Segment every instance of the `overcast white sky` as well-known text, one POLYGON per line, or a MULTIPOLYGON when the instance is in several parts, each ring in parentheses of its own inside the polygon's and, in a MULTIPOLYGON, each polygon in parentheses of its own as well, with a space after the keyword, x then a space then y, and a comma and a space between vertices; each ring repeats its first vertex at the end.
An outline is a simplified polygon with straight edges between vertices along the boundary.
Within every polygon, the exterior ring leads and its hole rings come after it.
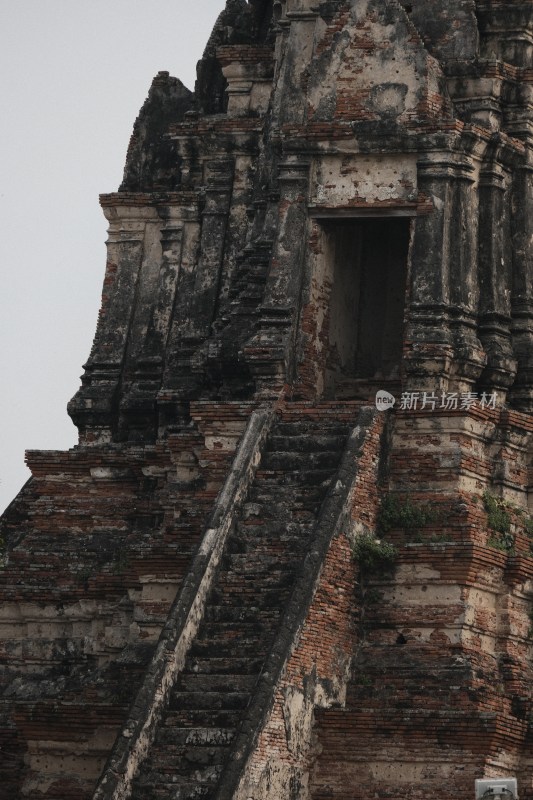
POLYGON ((105 263, 106 224, 98 202, 98 193, 115 191, 120 184, 130 132, 156 72, 167 70, 193 89, 196 66, 224 0, 65 0, 0 0, 0 344, 0 511, 10 503, 29 475, 24 463, 24 449, 67 449, 76 443, 76 430, 66 412, 66 403, 78 388, 82 366, 89 354, 96 323, 105 263))

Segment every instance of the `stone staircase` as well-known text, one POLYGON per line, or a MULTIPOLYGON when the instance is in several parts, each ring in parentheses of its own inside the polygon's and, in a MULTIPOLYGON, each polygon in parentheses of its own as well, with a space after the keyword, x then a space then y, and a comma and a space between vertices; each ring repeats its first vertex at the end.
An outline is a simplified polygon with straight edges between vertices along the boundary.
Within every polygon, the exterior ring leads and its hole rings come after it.
POLYGON ((290 596, 322 504, 338 468, 351 423, 347 420, 304 419, 278 422, 273 428, 253 484, 238 516, 234 531, 230 534, 200 628, 187 657, 185 666, 170 693, 168 704, 147 757, 134 781, 132 795, 133 800, 189 800, 215 797, 218 781, 230 756, 231 746, 254 692, 254 687, 274 640, 285 607, 290 596))

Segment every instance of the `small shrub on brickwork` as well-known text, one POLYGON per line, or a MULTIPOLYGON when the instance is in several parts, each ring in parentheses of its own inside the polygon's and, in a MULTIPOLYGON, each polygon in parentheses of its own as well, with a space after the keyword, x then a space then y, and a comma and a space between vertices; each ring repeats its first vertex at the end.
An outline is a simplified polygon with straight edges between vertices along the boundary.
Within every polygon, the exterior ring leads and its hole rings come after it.
POLYGON ((379 603, 383 600, 383 593, 376 589, 368 588, 365 592, 365 601, 368 606, 375 605, 379 603))
POLYGON ((0 536, 0 568, 2 568, 5 564, 6 559, 7 555, 6 550, 7 550, 6 545, 4 538, 0 536))
POLYGON ((378 518, 378 524, 381 531, 386 532, 394 528, 414 529, 424 527, 429 524, 439 519, 439 513, 428 504, 423 504, 415 503, 408 499, 400 501, 395 497, 391 495, 387 495, 382 502, 378 518))
POLYGON ((493 495, 486 491, 483 495, 483 503, 487 516, 487 523, 492 532, 487 541, 488 546, 510 554, 514 553, 515 543, 515 537, 511 530, 511 515, 509 511, 510 506, 506 501, 493 495))
POLYGON ((497 533, 505 535, 510 533, 511 519, 507 503, 501 498, 499 498, 487 492, 483 493, 483 502, 485 510, 487 513, 487 522, 489 527, 497 533))
POLYGON ((397 557, 397 552, 395 547, 391 544, 375 538, 371 533, 362 533, 355 540, 352 546, 353 557, 357 561, 360 570, 363 574, 368 575, 391 570, 397 557))
POLYGON ((488 536, 487 542, 488 546, 493 547, 493 548, 512 555, 514 551, 515 540, 513 534, 500 534, 488 536))
POLYGON ((514 552, 516 538, 515 531, 523 532, 529 539, 529 552, 533 556, 533 517, 523 508, 516 505, 511 502, 486 491, 481 498, 487 515, 487 523, 492 532, 488 539, 489 545, 506 552, 514 552))

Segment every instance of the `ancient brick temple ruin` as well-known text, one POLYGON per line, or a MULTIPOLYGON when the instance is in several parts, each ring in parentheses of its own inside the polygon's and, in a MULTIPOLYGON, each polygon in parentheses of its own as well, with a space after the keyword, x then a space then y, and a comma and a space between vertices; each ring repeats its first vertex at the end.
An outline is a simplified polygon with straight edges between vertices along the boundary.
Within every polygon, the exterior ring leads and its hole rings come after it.
POLYGON ((108 258, 96 338, 69 413, 79 429, 79 445, 67 452, 29 451, 26 457, 33 476, 3 516, 4 563, 0 571, 1 714, 0 719, 0 797, 4 800, 331 800, 473 798, 475 778, 516 777, 521 800, 533 799, 533 460, 533 1, 519 0, 228 0, 204 52, 194 93, 163 71, 156 76, 133 130, 122 186, 100 200, 109 225, 108 258), (376 408, 378 390, 396 397, 394 409, 376 408))

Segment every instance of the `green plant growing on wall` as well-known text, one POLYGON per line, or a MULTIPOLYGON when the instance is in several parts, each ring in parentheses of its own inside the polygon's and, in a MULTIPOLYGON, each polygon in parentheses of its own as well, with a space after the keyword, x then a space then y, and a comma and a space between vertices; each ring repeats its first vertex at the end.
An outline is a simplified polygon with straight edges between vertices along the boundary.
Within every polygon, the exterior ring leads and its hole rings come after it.
POLYGON ((5 565, 7 557, 7 547, 5 539, 1 536, 0 537, 0 567, 1 569, 5 565))
POLYGON ((399 528, 410 531, 409 541, 417 543, 423 542, 424 538, 420 532, 420 529, 438 520, 441 516, 439 512, 426 503, 415 503, 408 498, 402 501, 390 494, 383 499, 378 516, 378 529, 385 533, 394 528, 399 528))
POLYGON ((506 535, 502 534, 490 535, 487 539, 488 546, 509 554, 514 554, 514 536, 511 534, 506 535))
POLYGON ((490 528, 496 532, 506 534, 510 532, 511 518, 506 501, 493 495, 486 491, 483 495, 483 501, 484 507, 487 513, 487 521, 490 528))
POLYGON ((491 532, 487 540, 488 545, 503 552, 514 554, 516 543, 516 532, 522 532, 529 541, 529 555, 533 555, 533 518, 527 510, 486 490, 480 499, 487 514, 487 524, 491 532))
POLYGON ((515 537, 511 530, 511 515, 509 509, 509 504, 504 500, 495 496, 488 492, 485 492, 482 497, 484 507, 487 514, 487 523, 492 532, 487 541, 488 545, 503 552, 513 553, 515 545, 515 537))
POLYGON ((373 575, 391 570, 397 557, 397 552, 395 547, 391 544, 376 538, 371 533, 361 533, 355 540, 352 546, 352 553, 359 566, 360 573, 365 576, 373 575))

